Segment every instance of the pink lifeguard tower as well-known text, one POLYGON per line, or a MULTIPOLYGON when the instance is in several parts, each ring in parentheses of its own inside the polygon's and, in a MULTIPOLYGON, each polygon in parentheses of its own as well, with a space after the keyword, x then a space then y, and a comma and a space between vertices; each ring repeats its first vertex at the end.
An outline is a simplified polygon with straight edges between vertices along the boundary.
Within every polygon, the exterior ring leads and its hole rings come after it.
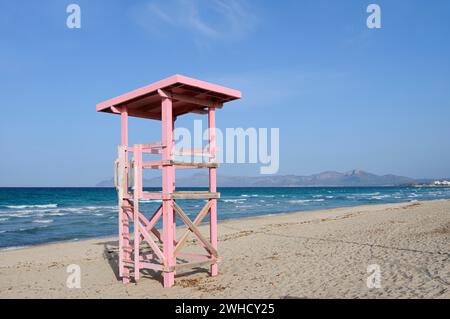
POLYGON ((190 268, 210 265, 210 272, 213 277, 218 274, 218 263, 220 258, 217 249, 217 200, 220 196, 216 188, 216 170, 218 166, 216 159, 215 120, 216 109, 221 108, 224 103, 242 98, 239 91, 179 75, 174 76, 100 103, 96 107, 97 111, 121 115, 121 143, 118 148, 118 157, 114 166, 114 181, 118 194, 119 274, 124 283, 128 283, 133 276, 135 281, 139 280, 141 268, 162 271, 164 287, 171 287, 174 283, 175 272, 181 268, 190 268), (208 114, 209 144, 206 148, 176 151, 174 147, 173 131, 176 118, 187 113, 208 114), (128 145, 128 116, 162 121, 162 142, 128 145), (209 191, 177 191, 175 185, 175 173, 177 169, 209 169, 209 191), (143 190, 142 169, 162 169, 162 192, 148 192, 143 190), (205 199, 206 203, 194 220, 190 219, 180 206, 183 199, 205 199), (181 252, 191 232, 207 253, 202 254, 181 252), (163 204, 148 218, 139 208, 139 200, 161 200, 163 204), (208 213, 210 215, 209 238, 200 232, 198 227, 208 213), (187 229, 178 238, 176 234, 176 215, 185 223, 187 229), (159 161, 145 161, 142 156, 146 154, 156 154, 162 156, 159 161), (190 158, 202 158, 202 161, 177 161, 174 156, 190 156, 190 158), (155 227, 162 216, 162 232, 155 227), (130 236, 130 220, 133 224, 133 241, 130 236), (149 245, 143 250, 144 240, 149 245), (129 160, 130 152, 134 156, 129 160))

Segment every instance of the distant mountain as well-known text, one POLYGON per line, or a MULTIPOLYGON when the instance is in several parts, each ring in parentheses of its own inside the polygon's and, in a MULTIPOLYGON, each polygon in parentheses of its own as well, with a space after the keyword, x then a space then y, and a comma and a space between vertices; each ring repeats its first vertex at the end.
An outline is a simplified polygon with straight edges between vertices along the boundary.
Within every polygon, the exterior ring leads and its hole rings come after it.
MULTIPOLYGON (((346 186, 350 187, 377 186, 391 186, 410 185, 416 183, 416 180, 407 177, 392 175, 377 175, 360 170, 354 170, 344 173, 329 171, 308 176, 288 175, 259 176, 253 177, 231 176, 218 176, 218 184, 222 187, 317 187, 324 186, 333 187, 346 186)), ((208 175, 204 173, 200 173, 187 177, 179 177, 176 181, 178 187, 204 187, 208 185, 208 175)), ((144 187, 161 187, 161 177, 149 179, 144 179, 144 187)), ((96 184, 97 187, 113 187, 113 178, 96 184)))

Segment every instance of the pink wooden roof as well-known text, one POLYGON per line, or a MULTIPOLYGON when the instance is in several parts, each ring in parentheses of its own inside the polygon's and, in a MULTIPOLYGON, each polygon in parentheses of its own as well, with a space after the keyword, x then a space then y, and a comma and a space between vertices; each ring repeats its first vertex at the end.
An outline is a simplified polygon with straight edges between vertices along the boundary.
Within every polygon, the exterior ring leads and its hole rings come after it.
POLYGON ((129 116, 153 119, 161 119, 161 98, 158 93, 158 89, 176 95, 181 95, 188 98, 181 101, 173 97, 173 114, 176 116, 192 112, 197 113, 202 111, 204 107, 211 103, 220 105, 227 102, 241 98, 241 92, 214 84, 179 75, 175 75, 165 79, 97 104, 96 111, 114 113, 113 107, 127 106, 129 116), (190 103, 189 97, 198 102, 198 100, 205 101, 205 105, 200 105, 196 103, 190 103))

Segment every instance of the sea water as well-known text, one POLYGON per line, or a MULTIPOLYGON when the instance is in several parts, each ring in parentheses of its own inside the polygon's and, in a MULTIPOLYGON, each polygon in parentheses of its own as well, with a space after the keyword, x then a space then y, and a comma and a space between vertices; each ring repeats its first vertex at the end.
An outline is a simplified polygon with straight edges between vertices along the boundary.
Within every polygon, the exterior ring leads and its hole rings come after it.
MULTIPOLYGON (((111 188, 0 188, 0 247, 18 247, 51 242, 73 240, 117 235, 117 192, 111 188)), ((221 197, 218 201, 218 218, 222 220, 283 213, 362 205, 405 202, 442 199, 450 199, 450 188, 432 187, 369 187, 359 188, 339 187, 337 188, 220 188, 221 197)), ((181 207, 193 218, 205 204, 206 200, 184 200, 179 202, 181 207)), ((161 201, 143 201, 140 205, 140 210, 148 216, 161 205, 161 201)))

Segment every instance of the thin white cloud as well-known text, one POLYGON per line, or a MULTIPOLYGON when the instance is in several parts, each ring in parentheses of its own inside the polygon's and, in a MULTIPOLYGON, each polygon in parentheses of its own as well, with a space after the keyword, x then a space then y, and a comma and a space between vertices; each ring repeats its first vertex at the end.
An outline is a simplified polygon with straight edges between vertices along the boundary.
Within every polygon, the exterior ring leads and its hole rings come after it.
POLYGON ((183 6, 186 12, 181 16, 186 18, 180 20, 181 24, 185 26, 190 27, 195 30, 206 36, 211 37, 216 37, 220 34, 218 31, 208 25, 202 18, 200 10, 199 5, 196 1, 182 0, 183 6))
MULTIPOLYGON (((217 76, 204 77, 209 81, 242 91, 243 97, 243 102, 248 107, 273 107, 287 101, 291 101, 313 95, 319 93, 317 88, 323 89, 323 85, 336 86, 348 77, 346 73, 338 70, 317 70, 303 69, 299 67, 293 67, 288 69, 283 68, 271 69, 265 69, 243 72, 237 72, 232 74, 217 76)), ((294 104, 287 104, 293 107, 297 105, 294 104)))
POLYGON ((167 0, 165 1, 154 1, 147 3, 145 13, 151 15, 145 20, 152 25, 151 29, 161 31, 164 25, 186 30, 188 30, 200 36, 212 39, 228 39, 233 40, 242 38, 254 29, 257 20, 253 13, 249 10, 243 1, 233 0, 167 0))
POLYGON ((162 10, 161 10, 159 6, 154 3, 149 3, 147 6, 148 10, 154 14, 154 16, 155 16, 163 21, 172 25, 175 25, 175 21, 167 14, 162 10))

